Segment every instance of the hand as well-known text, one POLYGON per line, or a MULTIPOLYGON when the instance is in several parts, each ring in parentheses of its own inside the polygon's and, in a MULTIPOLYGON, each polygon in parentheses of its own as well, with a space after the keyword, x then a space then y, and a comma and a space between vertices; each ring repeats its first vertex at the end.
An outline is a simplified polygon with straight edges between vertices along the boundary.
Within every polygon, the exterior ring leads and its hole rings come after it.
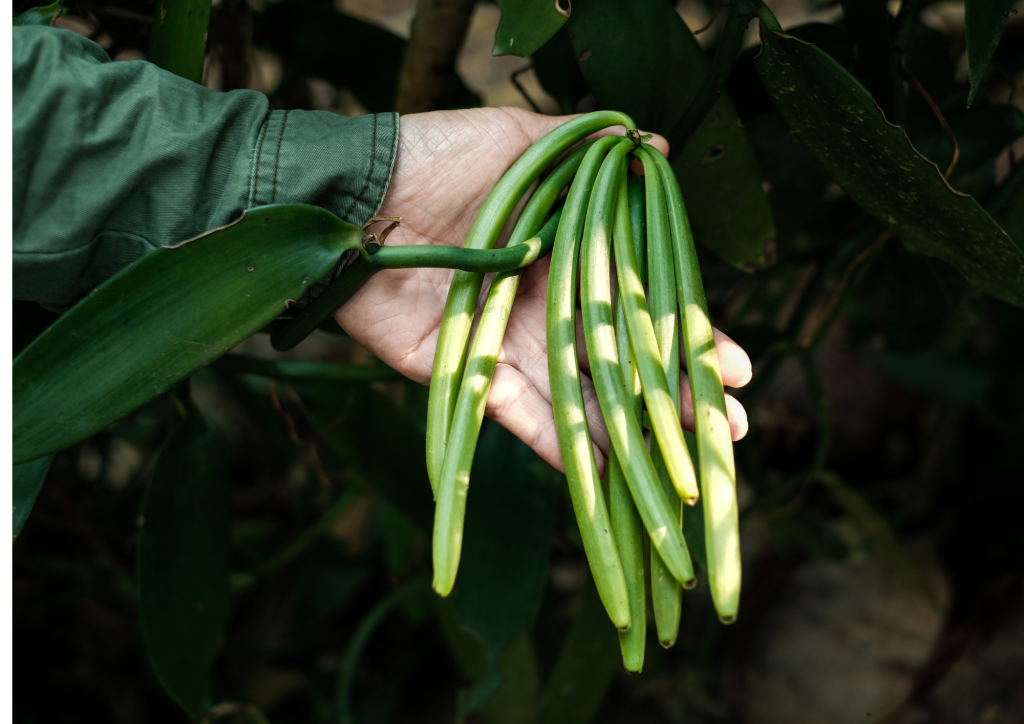
MULTIPOLYGON (((461 247, 481 206, 502 174, 535 141, 569 118, 538 115, 514 108, 484 108, 459 111, 412 114, 400 117, 399 147, 392 179, 379 215, 402 217, 402 227, 388 238, 388 244, 447 244, 461 247)), ((426 268, 379 272, 336 313, 337 322, 373 354, 404 375, 423 384, 429 384, 439 328, 453 271, 426 268)), ((547 358, 545 312, 549 256, 525 268, 503 342, 487 404, 486 414, 518 436, 554 467, 563 470, 550 400, 547 358)), ((714 331, 725 386, 741 387, 751 379, 751 363, 743 350, 724 334, 714 331)), ((609 441, 585 358, 581 353, 582 387, 599 468, 603 469, 609 441)), ((746 413, 738 401, 726 394, 726 405, 734 441, 747 434, 746 413)), ((682 425, 693 431, 693 411, 687 383, 682 385, 682 425)), ((667 142, 656 136, 652 144, 667 155, 667 142)), ((578 349, 584 350, 581 325, 578 349)))

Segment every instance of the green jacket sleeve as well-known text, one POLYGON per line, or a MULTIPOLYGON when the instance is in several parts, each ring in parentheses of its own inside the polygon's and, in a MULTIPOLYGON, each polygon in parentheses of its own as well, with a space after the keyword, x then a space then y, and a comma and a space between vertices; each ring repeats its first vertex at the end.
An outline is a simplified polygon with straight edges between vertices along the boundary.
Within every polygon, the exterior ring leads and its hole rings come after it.
POLYGON ((111 62, 99 45, 68 30, 35 26, 13 28, 13 298, 38 302, 62 312, 102 282, 154 248, 176 243, 227 223, 246 208, 271 203, 314 203, 352 223, 361 224, 379 210, 389 181, 397 148, 398 126, 396 113, 349 118, 318 111, 270 111, 266 96, 256 91, 213 92, 142 61, 111 62))

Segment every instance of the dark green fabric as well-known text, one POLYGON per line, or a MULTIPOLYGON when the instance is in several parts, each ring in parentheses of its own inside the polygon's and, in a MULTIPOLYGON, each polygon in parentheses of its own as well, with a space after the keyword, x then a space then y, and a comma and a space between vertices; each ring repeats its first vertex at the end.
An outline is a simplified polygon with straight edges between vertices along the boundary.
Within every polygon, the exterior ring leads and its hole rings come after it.
POLYGON ((245 208, 270 203, 306 202, 321 206, 358 225, 377 213, 389 182, 397 148, 398 128, 397 113, 348 118, 320 111, 269 111, 267 97, 256 91, 213 92, 142 61, 111 62, 100 45, 68 30, 38 27, 13 27, 13 298, 37 302, 61 312, 115 273, 157 247, 176 243, 230 222, 245 208))

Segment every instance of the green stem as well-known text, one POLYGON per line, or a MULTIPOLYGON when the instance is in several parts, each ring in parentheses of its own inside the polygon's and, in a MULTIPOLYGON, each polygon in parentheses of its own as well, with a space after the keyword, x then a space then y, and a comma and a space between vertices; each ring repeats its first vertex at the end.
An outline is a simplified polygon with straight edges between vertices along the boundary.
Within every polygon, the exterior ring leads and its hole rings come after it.
POLYGON ((728 9, 728 16, 716 49, 712 65, 697 93, 668 136, 669 146, 673 149, 671 160, 674 164, 689 140, 723 91, 734 61, 741 46, 744 34, 749 21, 758 11, 758 2, 750 0, 731 0, 728 9))
POLYGON ((363 486, 352 486, 343 493, 320 517, 316 522, 290 543, 259 565, 250 573, 232 575, 232 588, 237 591, 249 588, 257 581, 299 557, 322 535, 327 532, 339 517, 349 509, 364 492, 363 486))
POLYGON ((411 580, 390 593, 375 605, 359 623, 353 634, 339 670, 336 693, 336 706, 340 724, 354 724, 355 718, 352 708, 351 693, 356 671, 364 650, 378 627, 393 610, 414 594, 419 592, 425 587, 426 579, 421 577, 411 580))
POLYGON ((778 20, 767 5, 760 1, 756 10, 756 14, 766 29, 776 32, 782 32, 782 27, 778 20))
POLYGON ((469 249, 439 245, 382 246, 373 253, 362 254, 291 322, 271 335, 272 346, 279 351, 288 351, 301 342, 346 302, 377 272, 390 269, 421 268, 452 268, 466 272, 483 273, 499 273, 523 268, 549 253, 553 244, 557 221, 553 219, 541 229, 538 236, 520 244, 502 249, 469 249))

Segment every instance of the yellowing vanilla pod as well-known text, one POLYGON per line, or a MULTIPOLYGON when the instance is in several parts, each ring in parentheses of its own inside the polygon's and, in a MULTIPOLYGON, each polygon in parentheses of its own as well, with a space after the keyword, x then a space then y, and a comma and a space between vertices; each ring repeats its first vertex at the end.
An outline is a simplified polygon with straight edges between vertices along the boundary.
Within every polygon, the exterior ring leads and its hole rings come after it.
MULTIPOLYGON (((484 274, 459 271, 454 274, 446 302, 438 337, 428 399, 427 430, 427 470, 435 495, 444 460, 446 445, 464 369, 466 350, 484 274)), ((513 164, 496 185, 478 214, 463 247, 478 249, 493 247, 514 208, 531 184, 551 162, 572 146, 594 132, 616 124, 635 129, 633 121, 626 114, 610 111, 599 111, 575 118, 556 128, 535 143, 513 164)))
POLYGON ((724 389, 695 249, 678 183, 668 160, 654 149, 642 147, 641 151, 657 165, 666 195, 672 238, 678 299, 683 321, 683 339, 690 386, 693 400, 704 516, 709 582, 716 610, 724 623, 734 622, 738 612, 741 582, 738 513, 732 440, 725 404, 724 389))

